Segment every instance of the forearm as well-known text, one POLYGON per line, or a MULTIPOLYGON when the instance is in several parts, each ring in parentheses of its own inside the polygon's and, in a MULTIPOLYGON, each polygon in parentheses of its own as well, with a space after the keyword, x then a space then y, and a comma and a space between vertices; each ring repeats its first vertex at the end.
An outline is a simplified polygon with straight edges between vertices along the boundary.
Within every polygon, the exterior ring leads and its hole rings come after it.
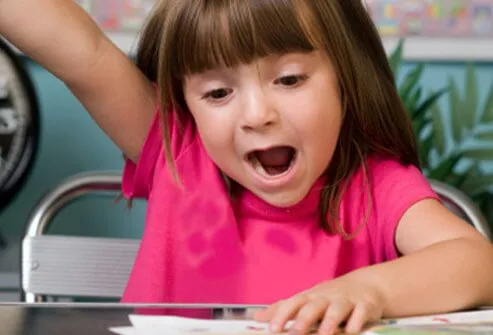
POLYGON ((372 282, 383 291, 387 302, 384 312, 384 317, 399 317, 420 314, 427 314, 440 313, 473 307, 479 305, 493 305, 493 248, 486 242, 469 239, 458 239, 437 244, 429 247, 419 252, 401 258, 391 262, 385 263, 355 271, 350 276, 356 275, 360 279, 372 282))
POLYGON ((86 12, 72 0, 0 0, 0 34, 26 54, 48 70, 63 80, 77 70, 83 71, 96 58, 98 46, 105 38, 100 29, 86 12))

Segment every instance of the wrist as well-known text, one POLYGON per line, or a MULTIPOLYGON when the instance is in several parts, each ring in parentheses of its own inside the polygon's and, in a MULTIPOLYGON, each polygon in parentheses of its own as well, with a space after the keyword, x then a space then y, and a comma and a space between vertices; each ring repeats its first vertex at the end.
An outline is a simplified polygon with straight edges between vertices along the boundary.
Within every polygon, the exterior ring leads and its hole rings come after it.
POLYGON ((384 316, 390 314, 389 311, 390 302, 392 297, 391 290, 391 285, 389 285, 389 281, 383 278, 389 278, 388 274, 386 275, 382 274, 380 270, 381 265, 375 265, 366 267, 352 271, 344 276, 359 285, 368 287, 374 294, 374 298, 382 307, 384 316))

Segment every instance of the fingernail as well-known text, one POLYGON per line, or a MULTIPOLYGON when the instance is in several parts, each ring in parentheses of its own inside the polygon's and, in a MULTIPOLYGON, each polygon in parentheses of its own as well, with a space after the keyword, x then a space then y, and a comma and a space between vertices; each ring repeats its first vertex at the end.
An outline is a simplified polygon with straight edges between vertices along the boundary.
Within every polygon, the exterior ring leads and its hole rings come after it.
POLYGON ((271 323, 270 328, 271 331, 274 332, 278 332, 282 329, 280 329, 280 325, 277 323, 271 323))
POLYGON ((295 323, 293 327, 295 331, 301 331, 305 328, 305 324, 303 322, 299 321, 295 323))
POLYGON ((332 333, 334 326, 333 328, 332 324, 328 323, 325 323, 321 325, 319 329, 320 329, 322 333, 326 334, 328 333, 332 333))
POLYGON ((349 334, 355 334, 360 332, 360 330, 356 327, 346 327, 345 332, 349 334))

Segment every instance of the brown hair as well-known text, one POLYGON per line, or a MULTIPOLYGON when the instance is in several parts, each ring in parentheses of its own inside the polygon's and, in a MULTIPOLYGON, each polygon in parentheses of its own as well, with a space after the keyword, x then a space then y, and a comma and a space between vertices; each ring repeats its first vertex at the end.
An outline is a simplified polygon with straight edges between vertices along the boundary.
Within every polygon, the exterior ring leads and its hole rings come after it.
MULTIPOLYGON (((340 231, 340 227, 328 224, 327 215, 336 219, 345 184, 359 167, 366 171, 365 159, 370 155, 387 156, 400 160, 404 164, 413 164, 420 167, 412 125, 395 87, 393 75, 376 29, 361 0, 159 0, 144 29, 137 57, 137 64, 149 79, 159 85, 164 129, 168 129, 166 114, 170 105, 177 106, 179 111, 187 111, 182 92, 184 76, 220 66, 233 66, 243 63, 248 63, 260 57, 275 53, 280 54, 292 51, 302 51, 324 50, 331 60, 339 80, 343 110, 343 122, 337 147, 326 171, 327 183, 322 195, 320 210, 322 227, 329 232, 340 231)), ((164 137, 166 156, 173 171, 175 167, 171 158, 169 134, 165 131, 164 137)))

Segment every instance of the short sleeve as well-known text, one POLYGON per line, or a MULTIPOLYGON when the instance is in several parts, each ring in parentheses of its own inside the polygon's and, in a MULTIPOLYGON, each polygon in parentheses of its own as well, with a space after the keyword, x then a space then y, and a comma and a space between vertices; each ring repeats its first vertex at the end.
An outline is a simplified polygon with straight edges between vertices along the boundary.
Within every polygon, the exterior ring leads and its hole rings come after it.
POLYGON ((136 198, 147 198, 152 186, 152 178, 157 161, 163 149, 163 133, 161 130, 160 114, 158 111, 153 120, 140 154, 138 161, 135 163, 131 160, 127 158, 123 169, 122 182, 122 190, 123 194, 127 199, 136 198))
MULTIPOLYGON (((142 198, 147 199, 152 189, 156 170, 160 171, 167 168, 164 149, 164 137, 162 117, 163 114, 158 107, 149 130, 137 162, 135 163, 129 159, 126 159, 123 170, 122 181, 122 192, 124 197, 128 199, 135 198, 142 198)), ((192 117, 188 114, 176 108, 170 107, 167 114, 170 139, 171 156, 176 161, 187 148, 197 140, 197 134, 192 117)))
POLYGON ((398 224, 405 212, 411 207, 418 202, 425 199, 434 199, 439 200, 439 198, 422 172, 415 165, 404 165, 394 160, 372 160, 369 165, 370 179, 373 202, 373 219, 368 228, 373 244, 373 248, 376 253, 377 258, 381 258, 381 260, 389 260, 397 258, 399 254, 395 244, 395 235, 398 224))

